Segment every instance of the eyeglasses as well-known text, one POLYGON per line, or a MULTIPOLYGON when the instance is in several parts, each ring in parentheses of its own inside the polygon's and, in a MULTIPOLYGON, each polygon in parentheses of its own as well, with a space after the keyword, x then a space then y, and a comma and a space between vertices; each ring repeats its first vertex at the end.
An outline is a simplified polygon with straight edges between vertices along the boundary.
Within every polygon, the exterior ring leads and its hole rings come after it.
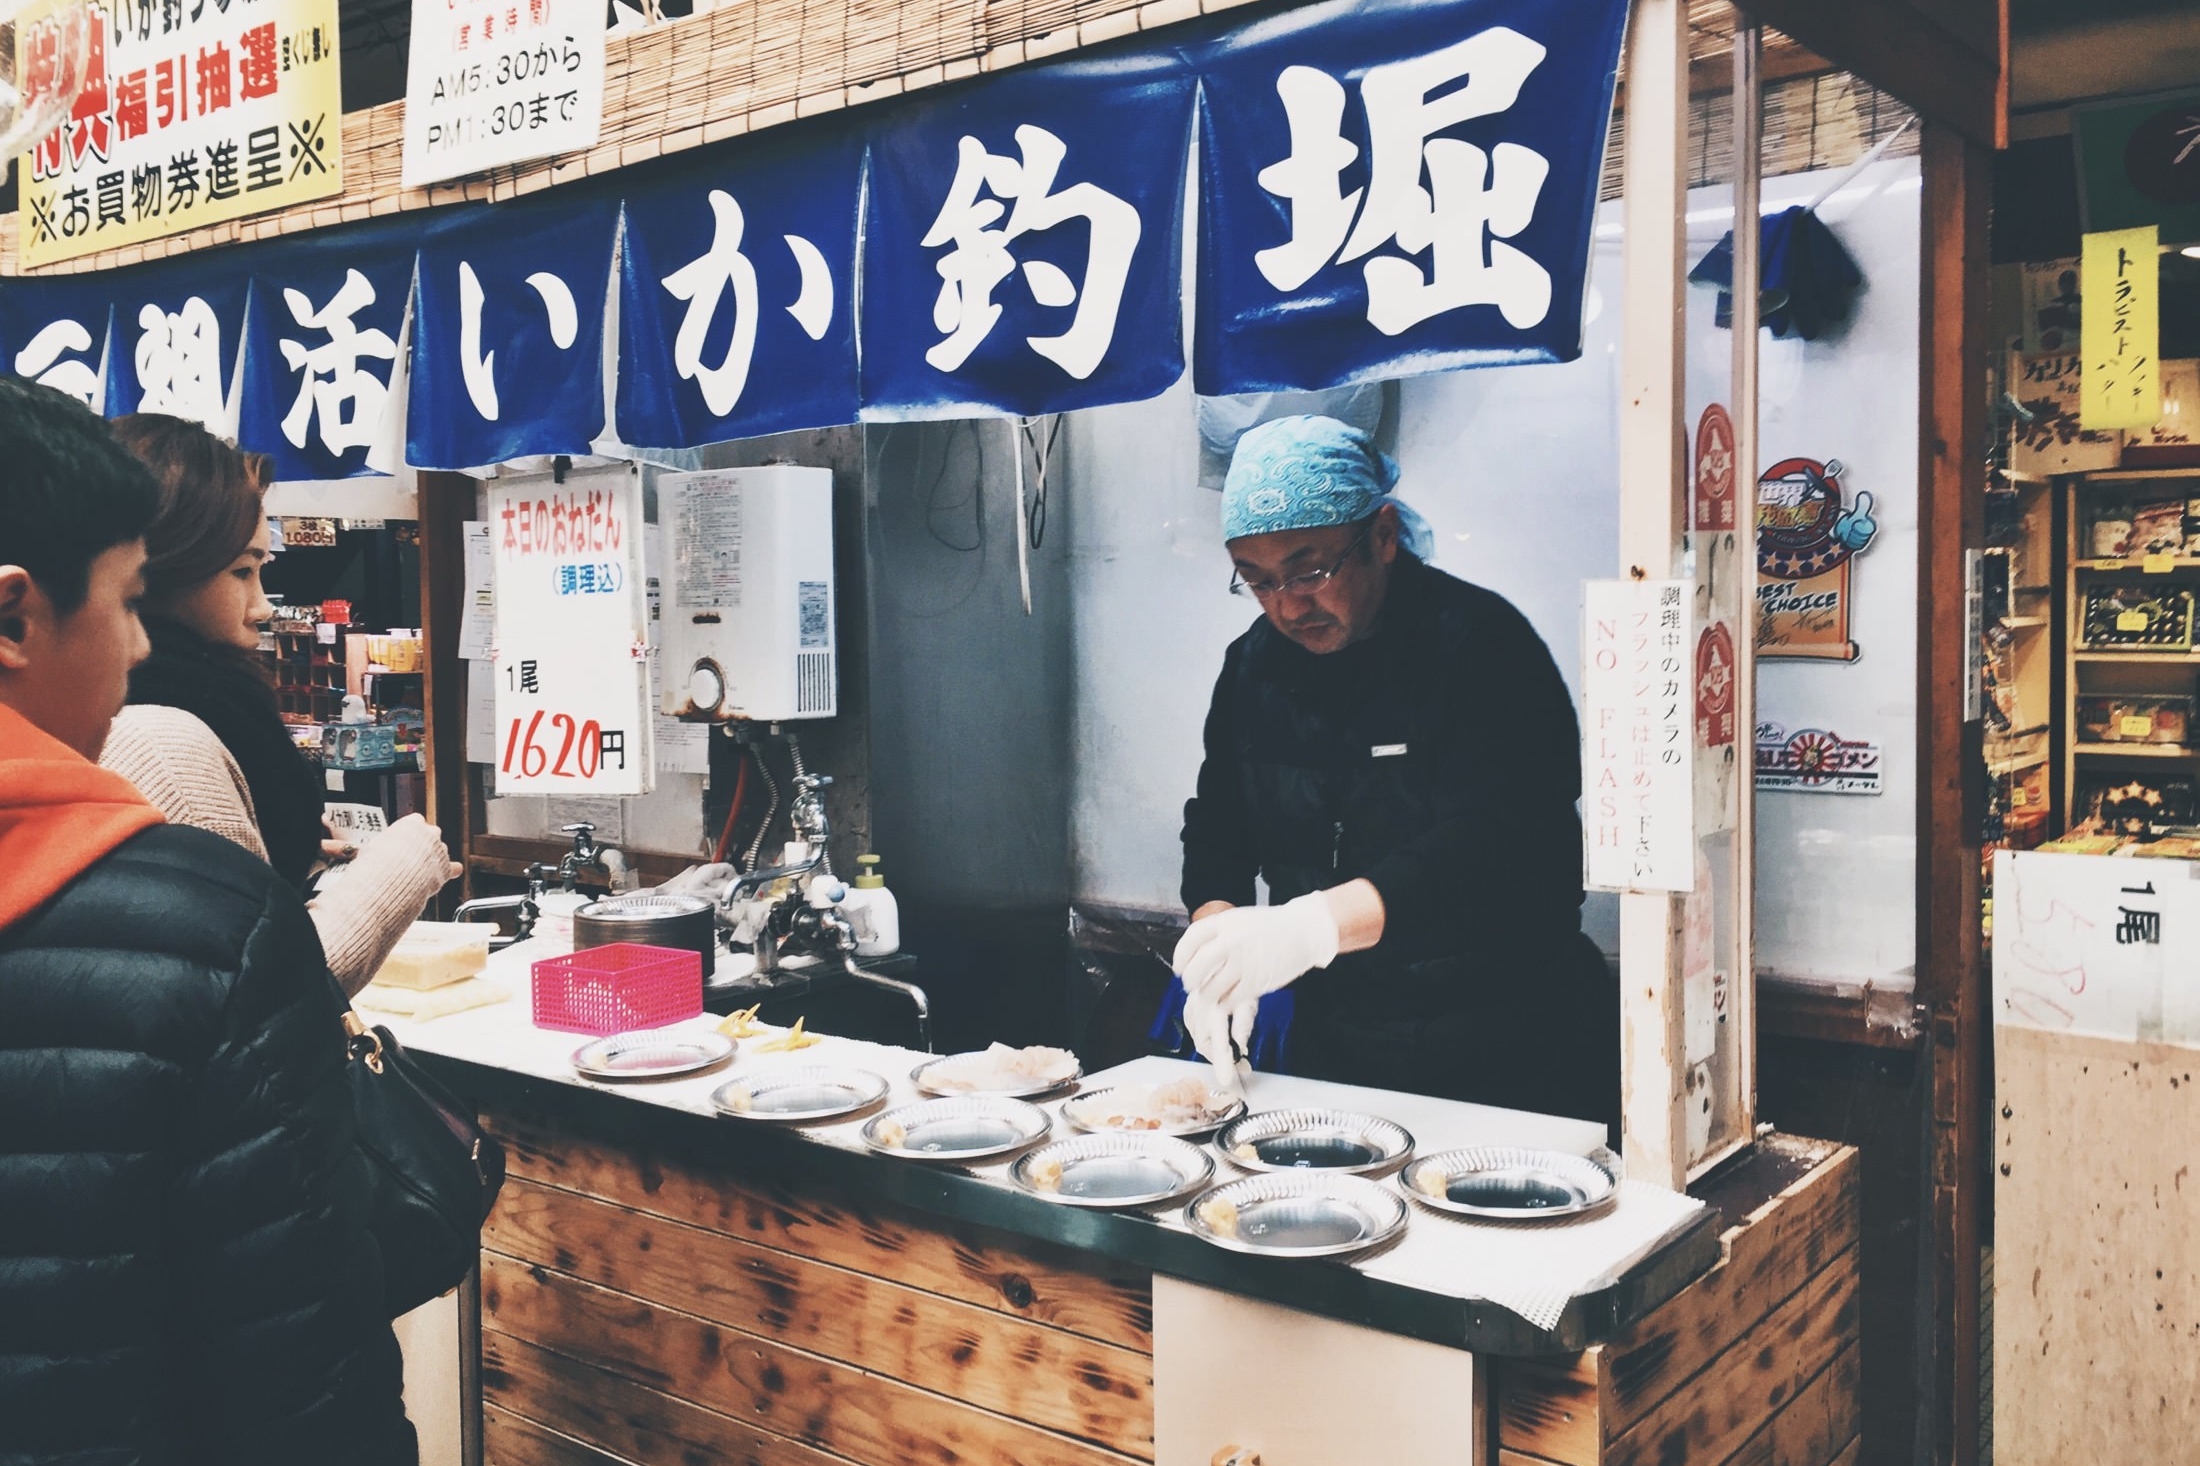
POLYGON ((1336 560, 1328 566, 1307 571, 1279 581, 1248 581, 1233 571, 1229 589, 1231 594, 1266 599, 1280 595, 1312 596, 1338 574, 1369 540, 1373 523, 1371 519, 1336 560))

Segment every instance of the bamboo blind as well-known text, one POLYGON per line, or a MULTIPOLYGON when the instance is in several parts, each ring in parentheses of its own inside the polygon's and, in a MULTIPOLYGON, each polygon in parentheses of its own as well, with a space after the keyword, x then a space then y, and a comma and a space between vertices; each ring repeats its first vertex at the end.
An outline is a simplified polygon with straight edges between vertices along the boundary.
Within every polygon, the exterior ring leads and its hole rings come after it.
MULTIPOLYGON (((402 100, 348 113, 343 117, 344 190, 338 197, 86 256, 32 272, 41 275, 91 272, 454 202, 503 200, 775 125, 1035 61, 1243 5, 1251 0, 736 0, 608 40, 602 137, 596 147, 417 189, 401 186, 402 100)), ((1840 75, 1804 74, 1773 82, 1766 88, 1766 172, 1773 175, 1850 162, 1909 113, 1865 83, 1840 75)), ((1692 102, 1692 184, 1728 177, 1727 94, 1706 84, 1692 102)), ((1690 48, 1698 66, 1715 68, 1731 41, 1734 11, 1727 0, 1692 0, 1690 48)), ((1827 65, 1784 38, 1767 33, 1768 70, 1824 73, 1827 65)), ((0 274, 18 274, 17 215, 0 216, 0 274)), ((1616 111, 1602 194, 1615 197, 1625 137, 1616 111)), ((1914 135, 1895 151, 1915 151, 1914 135)))
POLYGON ((16 245, 17 217, 0 217, 0 273, 70 274, 101 270, 459 201, 503 200, 748 132, 1034 61, 1242 5, 1250 0, 743 0, 609 39, 602 137, 596 147, 415 190, 401 186, 402 100, 346 114, 343 121, 344 189, 338 197, 86 256, 30 273, 20 270, 16 245))

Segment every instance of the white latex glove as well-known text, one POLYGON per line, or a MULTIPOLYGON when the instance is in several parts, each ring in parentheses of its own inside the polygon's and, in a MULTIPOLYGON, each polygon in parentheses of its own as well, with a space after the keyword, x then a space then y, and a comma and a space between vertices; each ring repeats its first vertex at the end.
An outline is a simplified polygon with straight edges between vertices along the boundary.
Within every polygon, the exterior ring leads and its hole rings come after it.
POLYGON ((1217 1085, 1228 1092, 1243 1093, 1243 1076, 1251 1067, 1236 1055, 1249 1049, 1252 1027, 1257 1005, 1237 1012, 1225 1012, 1195 993, 1188 991, 1182 1021, 1198 1053, 1214 1067, 1217 1085))
POLYGON ((1340 932, 1323 893, 1313 892, 1280 906, 1231 908, 1192 923, 1175 950, 1173 964, 1189 995, 1199 997, 1224 1014, 1256 1004, 1261 996, 1290 984, 1308 971, 1328 966, 1339 953, 1340 932))
POLYGON ((737 872, 731 863, 717 862, 689 867, 666 881, 658 889, 662 891, 695 895, 714 900, 735 877, 737 872))

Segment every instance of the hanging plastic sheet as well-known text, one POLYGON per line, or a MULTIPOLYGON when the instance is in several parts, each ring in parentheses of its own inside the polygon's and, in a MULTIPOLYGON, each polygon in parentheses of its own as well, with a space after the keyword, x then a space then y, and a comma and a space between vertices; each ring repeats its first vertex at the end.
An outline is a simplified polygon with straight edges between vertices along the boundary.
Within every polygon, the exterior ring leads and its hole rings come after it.
POLYGON ((739 154, 716 153, 710 163, 627 191, 621 267, 616 423, 620 439, 639 446, 676 448, 855 420, 856 408, 855 278, 864 163, 860 133, 842 128, 788 140, 757 139, 739 154))
POLYGON ((78 276, 42 280, 32 287, 18 286, 0 291, 0 369, 62 391, 95 411, 104 411, 108 388, 114 282, 105 276, 78 276))
POLYGON ((235 262, 214 255, 185 263, 124 272, 114 278, 114 328, 116 344, 107 409, 110 417, 139 412, 164 413, 204 424, 220 436, 234 437, 237 430, 231 391, 241 354, 248 281, 235 262))
POLYGON ((245 330, 245 371, 240 404, 239 441, 271 455, 277 480, 327 480, 375 474, 369 455, 392 429, 400 345, 412 286, 417 228, 400 222, 335 234, 310 234, 249 256, 251 291, 245 330))
POLYGON ((555 192, 536 200, 458 211, 432 222, 419 238, 417 310, 412 342, 407 461, 425 469, 466 469, 534 455, 585 455, 604 427, 604 328, 619 200, 613 195, 567 197, 555 192))
POLYGON ((1201 74, 1202 180, 1194 380, 1203 395, 1316 388, 1462 367, 1573 359, 1579 355, 1588 250, 1626 0, 1336 0, 1301 7, 1231 32, 1193 55, 1201 74))
POLYGON ((1156 396, 1182 376, 1181 239, 1194 77, 1180 57, 1132 55, 1005 74, 909 108, 871 134, 872 166, 863 263, 863 416, 884 419, 1047 413, 1156 396))

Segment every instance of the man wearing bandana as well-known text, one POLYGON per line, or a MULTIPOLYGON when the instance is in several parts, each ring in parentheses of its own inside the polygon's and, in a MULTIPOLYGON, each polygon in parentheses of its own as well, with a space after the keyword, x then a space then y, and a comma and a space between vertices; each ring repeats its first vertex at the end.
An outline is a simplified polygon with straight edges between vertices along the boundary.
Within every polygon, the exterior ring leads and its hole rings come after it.
POLYGON ((1432 538, 1422 518, 1390 495, 1398 470, 1359 430, 1325 417, 1288 417, 1254 427, 1237 444, 1222 496, 1223 535, 1235 569, 1231 589, 1258 602, 1262 616, 1227 649, 1204 730, 1205 758, 1184 822, 1183 900, 1193 920, 1172 962, 1181 980, 1156 1032, 1180 1025, 1200 1053, 1226 1067, 1246 1055, 1258 1066, 1319 1078, 1598 1120, 1616 1127, 1619 1104, 1619 1004, 1616 977, 1580 929, 1582 890, 1578 725, 1566 686, 1538 634, 1504 598, 1429 566, 1432 538), (1267 904, 1256 904, 1256 875, 1266 883, 1267 904))

